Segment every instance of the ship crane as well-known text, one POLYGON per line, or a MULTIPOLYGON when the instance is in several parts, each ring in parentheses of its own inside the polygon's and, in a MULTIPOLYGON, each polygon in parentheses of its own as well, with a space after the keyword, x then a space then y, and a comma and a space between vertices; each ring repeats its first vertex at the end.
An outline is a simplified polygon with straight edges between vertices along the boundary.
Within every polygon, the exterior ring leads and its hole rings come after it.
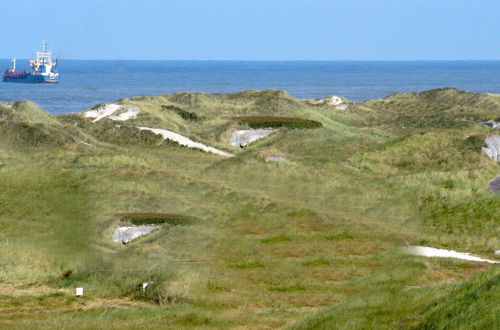
POLYGON ((28 61, 32 70, 32 74, 36 74, 47 77, 49 79, 53 79, 57 78, 59 74, 55 72, 54 68, 58 65, 57 61, 52 61, 52 51, 47 50, 47 45, 44 41, 42 44, 42 51, 36 52, 36 59, 28 61))

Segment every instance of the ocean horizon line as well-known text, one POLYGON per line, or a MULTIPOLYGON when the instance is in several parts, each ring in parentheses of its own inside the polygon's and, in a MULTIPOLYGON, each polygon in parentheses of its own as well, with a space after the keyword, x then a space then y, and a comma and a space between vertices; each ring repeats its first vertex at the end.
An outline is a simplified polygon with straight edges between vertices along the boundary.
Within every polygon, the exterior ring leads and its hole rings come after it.
MULTIPOLYGON (((306 62, 329 63, 350 63, 348 62, 357 63, 387 63, 392 62, 409 63, 442 62, 440 63, 449 62, 500 62, 500 59, 398 59, 394 60, 390 59, 376 60, 359 60, 355 59, 343 60, 320 60, 314 59, 310 60, 302 59, 293 59, 281 60, 273 59, 269 60, 225 59, 87 59, 56 57, 60 60, 63 59, 66 61, 126 61, 135 62, 133 61, 142 62, 241 62, 256 63, 260 62, 265 63, 300 63, 306 62)), ((13 56, 18 60, 27 60, 30 58, 18 57, 13 56)), ((0 60, 10 60, 14 57, 0 58, 0 60)))

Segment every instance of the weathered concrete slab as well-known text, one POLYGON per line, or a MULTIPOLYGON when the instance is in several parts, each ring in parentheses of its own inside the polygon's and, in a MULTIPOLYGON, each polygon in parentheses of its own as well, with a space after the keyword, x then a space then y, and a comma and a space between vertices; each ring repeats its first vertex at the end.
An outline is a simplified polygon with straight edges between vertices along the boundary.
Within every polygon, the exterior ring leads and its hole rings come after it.
POLYGON ((485 141, 486 147, 482 147, 482 153, 487 156, 491 159, 497 162, 500 162, 500 135, 496 135, 498 136, 494 136, 486 138, 485 141))
POLYGON ((113 241, 118 243, 129 242, 134 239, 144 235, 153 231, 158 228, 155 226, 122 226, 116 228, 113 234, 113 241))
POLYGON ((230 145, 244 147, 255 141, 268 136, 272 134, 275 131, 272 129, 250 129, 246 130, 235 130, 232 135, 230 139, 230 145))

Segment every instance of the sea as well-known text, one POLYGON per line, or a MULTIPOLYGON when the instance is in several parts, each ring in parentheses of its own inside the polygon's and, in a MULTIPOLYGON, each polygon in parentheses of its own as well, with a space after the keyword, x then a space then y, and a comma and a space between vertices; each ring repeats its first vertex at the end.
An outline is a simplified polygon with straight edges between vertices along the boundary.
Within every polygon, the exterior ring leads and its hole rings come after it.
MULTIPOLYGON (((195 91, 211 93, 231 93, 246 90, 276 89, 285 90, 294 97, 312 99, 321 98, 328 95, 340 95, 357 102, 384 97, 397 92, 422 91, 437 88, 451 87, 469 91, 479 92, 500 93, 500 61, 152 61, 130 60, 63 60, 59 61, 58 71, 60 75, 60 84, 28 84, 0 83, 0 103, 4 103, 24 99, 32 101, 52 114, 71 113, 81 111, 100 103, 112 102, 122 98, 166 94, 182 91, 195 91)), ((10 68, 10 59, 2 59, 0 63, 0 70, 10 68)), ((27 60, 18 60, 18 69, 28 68, 27 60)))

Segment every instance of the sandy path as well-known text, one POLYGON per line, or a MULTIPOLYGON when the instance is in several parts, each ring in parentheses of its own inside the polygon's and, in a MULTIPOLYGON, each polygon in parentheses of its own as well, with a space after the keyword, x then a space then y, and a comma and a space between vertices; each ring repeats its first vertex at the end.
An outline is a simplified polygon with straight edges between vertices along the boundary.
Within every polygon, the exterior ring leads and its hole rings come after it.
POLYGON ((479 257, 473 256, 468 253, 457 252, 452 250, 440 249, 428 247, 420 246, 408 246, 408 252, 413 255, 429 257, 436 257, 453 258, 472 261, 485 262, 496 264, 496 263, 500 263, 500 261, 485 259, 479 257))
POLYGON ((169 130, 145 127, 137 127, 141 130, 148 130, 156 134, 161 135, 164 139, 173 141, 178 143, 181 145, 191 148, 195 148, 200 149, 206 152, 213 153, 221 156, 228 157, 234 157, 234 155, 230 153, 211 147, 210 147, 198 142, 196 142, 184 136, 169 130))

